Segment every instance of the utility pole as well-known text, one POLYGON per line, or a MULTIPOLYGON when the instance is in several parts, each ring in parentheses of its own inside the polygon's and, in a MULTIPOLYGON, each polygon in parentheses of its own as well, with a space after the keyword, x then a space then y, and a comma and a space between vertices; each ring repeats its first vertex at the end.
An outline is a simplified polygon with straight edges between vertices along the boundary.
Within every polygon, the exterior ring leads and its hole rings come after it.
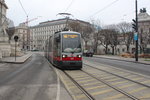
POLYGON ((136 18, 131 20, 133 21, 132 28, 134 29, 135 33, 134 33, 135 47, 135 61, 138 61, 138 34, 139 36, 138 31, 138 22, 137 9, 138 9, 137 6, 137 0, 135 2, 135 14, 136 18))
POLYGON ((3 4, 2 6, 2 1, 0 1, 1 3, 0 2, 1 6, 0 11, 1 9, 0 14, 0 34, 3 34, 1 33, 2 31, 2 14, 3 16, 2 10, 3 6, 2 8, 3 4))
POLYGON ((136 43, 136 48, 135 57, 135 61, 138 61, 138 34, 139 36, 138 31, 138 20, 137 11, 138 9, 137 4, 137 0, 135 1, 135 5, 136 11, 135 9, 136 13, 136 32, 137 36, 136 43))

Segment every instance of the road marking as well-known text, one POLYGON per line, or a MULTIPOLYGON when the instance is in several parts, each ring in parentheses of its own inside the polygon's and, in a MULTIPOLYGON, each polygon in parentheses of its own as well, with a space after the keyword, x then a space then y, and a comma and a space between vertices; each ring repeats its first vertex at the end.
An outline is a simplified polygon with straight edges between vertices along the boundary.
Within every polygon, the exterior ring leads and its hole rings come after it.
POLYGON ((150 94, 146 94, 143 96, 139 98, 141 99, 146 99, 150 98, 150 94))
POLYGON ((108 82, 120 80, 120 78, 115 78, 117 79, 110 79, 105 81, 109 81, 108 82))
POLYGON ((118 74, 124 76, 129 76, 131 74, 129 73, 121 73, 123 74, 118 74))
POLYGON ((79 77, 81 78, 77 78, 76 80, 80 80, 79 81, 83 79, 87 79, 92 77, 79 77))
POLYGON ((74 99, 77 100, 82 99, 87 97, 83 94, 81 94, 74 97, 79 99, 74 99))
POLYGON ((73 78, 79 78, 88 77, 88 75, 80 75, 76 76, 73 76, 73 78))
POLYGON ((130 85, 125 85, 121 87, 118 88, 122 88, 121 89, 130 87, 135 85, 137 84, 128 84, 130 85))
POLYGON ((133 80, 139 80, 144 78, 141 77, 136 77, 138 78, 133 78, 133 80))
POLYGON ((128 82, 127 80, 125 81, 116 82, 112 83, 112 85, 116 85, 128 82))
POLYGON ((102 86, 98 86, 87 88, 86 89, 86 90, 90 90, 100 88, 106 87, 106 85, 100 85, 102 86))
MULTIPOLYGON (((117 95, 103 99, 104 100, 111 100, 115 99, 125 96, 123 94, 119 94, 117 95)), ((119 100, 120 99, 118 99, 118 100, 119 100)))
POLYGON ((71 86, 67 88, 72 89, 76 88, 76 86, 75 86, 71 86))
MULTIPOLYGON (((86 61, 86 63, 92 66, 92 65, 95 66, 95 67, 100 69, 99 67, 102 67, 103 66, 103 67, 106 67, 109 66, 110 68, 116 69, 116 70, 119 70, 119 71, 124 71, 125 73, 129 73, 129 74, 136 74, 140 76, 143 76, 143 77, 150 78, 150 77, 142 74, 140 74, 136 72, 130 71, 129 70, 121 69, 121 68, 117 68, 113 66, 110 66, 105 64, 102 64, 97 62, 96 63, 98 66, 95 65, 96 65, 88 61, 89 61, 84 59, 84 61, 86 61)), ((95 62, 94 63, 95 63, 95 62)))
POLYGON ((110 89, 102 91, 98 92, 92 93, 91 92, 92 96, 103 94, 106 93, 113 91, 113 89, 110 89))
POLYGON ((107 76, 109 75, 106 76, 100 79, 107 79, 111 78, 111 79, 116 77, 114 76, 107 76))
POLYGON ((92 79, 88 80, 82 80, 78 82, 80 83, 84 83, 92 81, 96 80, 95 79, 92 79))
POLYGON ((149 83, 150 81, 150 80, 146 80, 146 81, 141 82, 143 83, 149 83))
POLYGON ((60 100, 60 84, 59 73, 56 68, 55 70, 57 74, 57 93, 56 100, 60 100))
POLYGON ((90 82, 92 83, 83 84, 83 86, 88 86, 92 85, 100 83, 99 84, 101 83, 99 82, 90 82))
POLYGON ((135 75, 129 75, 131 76, 127 76, 127 78, 133 78, 138 76, 135 75))
POLYGON ((147 88, 148 87, 141 87, 143 88, 139 88, 129 92, 130 93, 134 93, 138 92, 147 88))

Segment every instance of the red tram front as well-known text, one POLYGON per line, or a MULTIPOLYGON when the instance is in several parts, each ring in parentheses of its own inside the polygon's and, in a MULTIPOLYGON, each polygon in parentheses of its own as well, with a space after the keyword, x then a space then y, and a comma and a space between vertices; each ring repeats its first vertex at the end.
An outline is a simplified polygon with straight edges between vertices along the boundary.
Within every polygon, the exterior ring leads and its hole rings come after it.
POLYGON ((65 32, 58 32, 56 33, 52 36, 51 36, 47 42, 46 46, 46 50, 45 54, 50 61, 51 63, 60 68, 65 69, 81 69, 82 67, 82 47, 81 38, 81 34, 77 32, 67 31, 63 31, 65 32))

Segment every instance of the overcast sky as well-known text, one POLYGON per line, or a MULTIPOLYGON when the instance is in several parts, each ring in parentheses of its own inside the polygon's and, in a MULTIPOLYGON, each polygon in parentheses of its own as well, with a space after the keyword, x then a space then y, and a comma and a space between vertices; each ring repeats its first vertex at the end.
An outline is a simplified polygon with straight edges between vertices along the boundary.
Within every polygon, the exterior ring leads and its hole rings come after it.
MULTIPOLYGON (((64 18, 61 16, 55 16, 59 13, 65 12, 70 13, 72 14, 74 19, 78 19, 86 21, 90 21, 91 19, 100 20, 102 24, 106 25, 111 24, 115 24, 124 21, 131 22, 134 17, 135 19, 135 0, 20 0, 27 14, 27 15, 25 13, 21 6, 19 2, 19 0, 5 0, 6 3, 9 9, 7 11, 7 17, 14 21, 15 26, 22 22, 25 22, 27 17, 26 16, 28 15, 29 17, 29 21, 30 19, 39 18, 29 23, 29 25, 35 25, 41 22, 49 20, 54 20, 60 18, 64 18), (41 17, 37 17, 40 16, 42 16, 41 17)), ((139 9, 144 7, 146 8, 148 13, 150 14, 150 0, 138 0, 138 12, 139 10, 139 9)))

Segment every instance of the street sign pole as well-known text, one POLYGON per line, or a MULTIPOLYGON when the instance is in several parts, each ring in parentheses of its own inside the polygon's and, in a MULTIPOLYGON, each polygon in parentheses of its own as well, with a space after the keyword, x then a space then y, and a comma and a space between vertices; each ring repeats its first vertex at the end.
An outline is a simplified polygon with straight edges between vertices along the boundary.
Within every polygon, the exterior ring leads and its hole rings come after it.
POLYGON ((16 40, 15 42, 15 62, 16 60, 16 40))
POLYGON ((16 60, 16 48, 17 48, 16 44, 18 41, 19 37, 18 36, 14 36, 15 44, 15 62, 16 60))

